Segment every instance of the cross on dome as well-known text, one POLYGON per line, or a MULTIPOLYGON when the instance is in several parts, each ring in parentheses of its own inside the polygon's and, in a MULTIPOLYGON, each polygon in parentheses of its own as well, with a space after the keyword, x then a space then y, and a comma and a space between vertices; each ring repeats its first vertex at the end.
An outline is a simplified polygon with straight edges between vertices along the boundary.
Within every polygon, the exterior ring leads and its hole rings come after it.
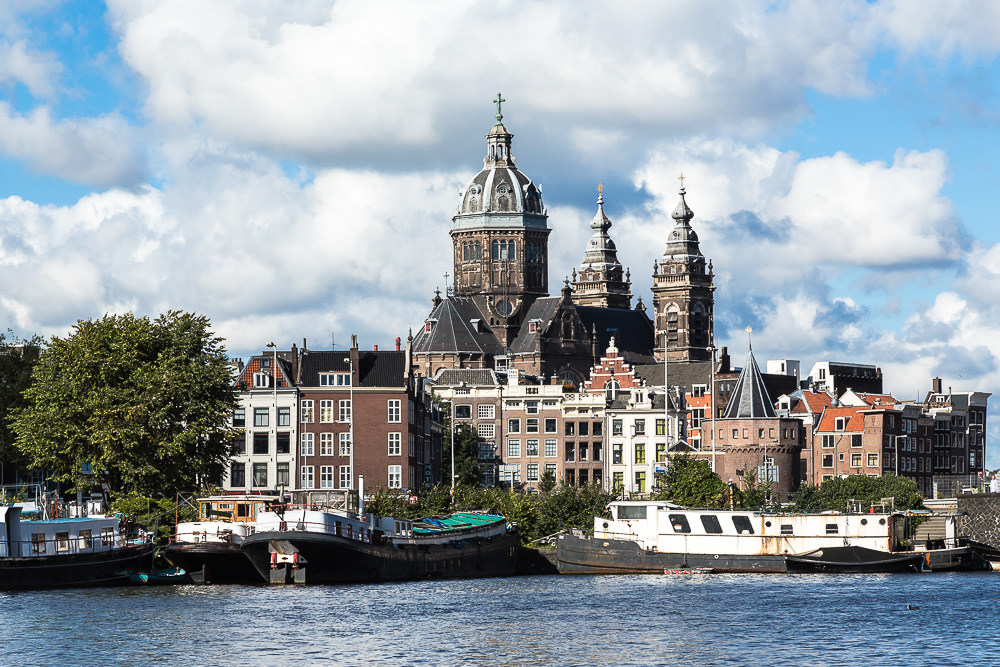
POLYGON ((506 101, 502 96, 500 92, 498 92, 497 97, 492 101, 496 104, 497 110, 496 117, 495 117, 498 124, 502 122, 501 104, 506 101))

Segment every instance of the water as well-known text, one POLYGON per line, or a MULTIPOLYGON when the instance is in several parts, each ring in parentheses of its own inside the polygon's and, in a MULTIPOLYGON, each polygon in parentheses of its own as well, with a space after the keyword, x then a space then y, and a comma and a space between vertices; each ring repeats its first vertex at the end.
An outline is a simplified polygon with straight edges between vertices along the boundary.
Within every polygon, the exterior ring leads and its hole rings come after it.
POLYGON ((348 586, 188 586, 0 593, 0 664, 174 664, 511 665, 879 665, 1000 665, 997 606, 1000 601, 1000 575, 992 573, 940 574, 895 575, 722 575, 552 576, 348 586))

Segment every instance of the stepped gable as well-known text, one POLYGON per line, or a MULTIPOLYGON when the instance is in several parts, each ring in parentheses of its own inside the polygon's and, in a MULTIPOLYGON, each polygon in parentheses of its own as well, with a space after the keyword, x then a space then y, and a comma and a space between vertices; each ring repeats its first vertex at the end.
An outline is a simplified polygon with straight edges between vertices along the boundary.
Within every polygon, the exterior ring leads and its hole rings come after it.
POLYGON ((777 415, 774 407, 774 403, 769 394, 751 348, 744 368, 738 378, 736 386, 723 414, 723 419, 776 419, 777 415))
POLYGON ((425 322, 431 324, 429 332, 425 326, 415 338, 412 349, 414 354, 429 353, 467 353, 493 355, 501 347, 501 343, 471 297, 447 297, 438 302, 425 322), (474 323, 475 319, 480 321, 479 328, 474 323))
MULTIPOLYGON (((402 351, 359 351, 357 374, 359 387, 401 387, 406 385, 406 353, 402 351)), ((319 387, 319 374, 333 372, 350 372, 350 365, 347 360, 351 354, 350 350, 336 351, 324 351, 306 350, 302 356, 301 385, 307 387, 319 387)))

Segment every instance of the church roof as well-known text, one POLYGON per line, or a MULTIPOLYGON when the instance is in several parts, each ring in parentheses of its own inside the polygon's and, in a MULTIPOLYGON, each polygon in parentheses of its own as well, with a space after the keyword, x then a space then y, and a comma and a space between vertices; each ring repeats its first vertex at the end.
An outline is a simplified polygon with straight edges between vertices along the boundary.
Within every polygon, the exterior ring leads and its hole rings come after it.
POLYGON ((612 225, 611 221, 606 215, 603 208, 604 201, 602 191, 604 186, 599 186, 598 209, 589 226, 595 231, 588 243, 583 261, 580 267, 580 272, 592 271, 609 271, 613 269, 621 269, 623 265, 618 261, 615 243, 609 236, 608 231, 612 225))
POLYGON ((654 346, 654 326, 645 313, 639 310, 626 308, 604 308, 593 306, 575 306, 589 337, 596 328, 597 347, 599 351, 607 348, 613 335, 621 357, 630 363, 639 364, 655 363, 652 351, 654 346))
POLYGON ((697 234, 691 226, 690 222, 694 214, 687 204, 685 198, 686 190, 682 187, 679 192, 680 200, 671 217, 675 220, 676 227, 671 231, 663 257, 663 261, 679 261, 688 262, 699 258, 703 258, 697 234))
POLYGON ((412 348, 414 353, 465 353, 493 355, 502 347, 501 343, 471 297, 460 297, 450 296, 441 300, 433 309, 427 320, 435 320, 429 333, 422 329, 414 340, 412 348), (478 327, 474 324, 474 320, 480 320, 478 327))
POLYGON ((531 353, 536 351, 536 333, 529 333, 529 322, 535 320, 539 322, 537 331, 541 334, 545 332, 558 312, 563 297, 543 297, 535 300, 531 305, 528 311, 524 316, 520 330, 511 346, 511 352, 515 354, 531 353))
POLYGON ((750 349, 746 363, 739 377, 735 388, 723 415, 723 419, 748 419, 773 418, 777 417, 773 402, 764 383, 762 375, 750 349))

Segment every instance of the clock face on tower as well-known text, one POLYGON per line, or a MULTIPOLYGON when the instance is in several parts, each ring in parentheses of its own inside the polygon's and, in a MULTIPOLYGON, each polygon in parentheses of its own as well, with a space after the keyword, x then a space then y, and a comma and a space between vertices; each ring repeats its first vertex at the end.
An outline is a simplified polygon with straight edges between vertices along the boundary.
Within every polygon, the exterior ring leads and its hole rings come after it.
POLYGON ((495 302, 495 307, 496 311, 500 316, 504 317, 508 317, 513 310, 513 307, 509 300, 504 299, 500 299, 495 302))

